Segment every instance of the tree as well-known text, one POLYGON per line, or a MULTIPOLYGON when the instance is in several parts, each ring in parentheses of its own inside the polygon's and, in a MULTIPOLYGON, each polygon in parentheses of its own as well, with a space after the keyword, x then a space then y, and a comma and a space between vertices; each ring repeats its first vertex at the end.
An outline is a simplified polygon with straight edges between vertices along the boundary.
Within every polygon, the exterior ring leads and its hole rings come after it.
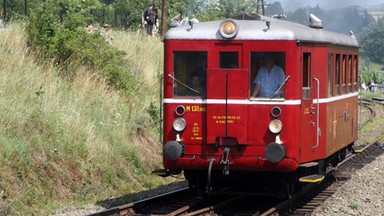
POLYGON ((308 18, 309 12, 307 12, 308 8, 297 8, 299 9, 295 10, 293 14, 287 17, 287 19, 293 22, 299 23, 304 25, 308 25, 308 18))
POLYGON ((359 72, 360 74, 360 78, 361 82, 363 82, 367 84, 370 80, 375 80, 373 81, 377 84, 380 84, 384 82, 384 75, 382 71, 376 70, 372 70, 368 68, 364 67, 366 68, 362 68, 359 72))
POLYGON ((280 2, 275 2, 270 5, 270 6, 265 9, 266 13, 266 15, 270 16, 277 15, 282 15, 284 14, 284 10, 280 2))
POLYGON ((362 28, 369 26, 370 24, 375 22, 375 21, 374 17, 370 14, 368 12, 366 8, 363 12, 362 16, 361 27, 362 28))
POLYGON ((101 2, 107 5, 109 5, 115 2, 115 0, 100 0, 101 2))
POLYGON ((368 27, 364 28, 359 39, 364 53, 367 56, 374 62, 381 64, 383 64, 384 62, 384 18, 380 18, 377 22, 373 23, 371 23, 368 27))

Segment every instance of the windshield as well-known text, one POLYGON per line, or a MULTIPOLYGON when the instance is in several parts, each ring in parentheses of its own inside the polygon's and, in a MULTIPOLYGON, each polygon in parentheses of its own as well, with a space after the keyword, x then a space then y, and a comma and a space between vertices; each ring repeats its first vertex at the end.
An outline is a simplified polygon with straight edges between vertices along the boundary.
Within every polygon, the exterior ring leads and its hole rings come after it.
POLYGON ((285 53, 281 52, 251 52, 251 70, 250 83, 251 89, 250 93, 252 98, 284 98, 285 94, 285 84, 286 80, 285 71, 285 53))
POLYGON ((174 87, 173 96, 205 96, 206 77, 207 59, 207 52, 198 52, 195 51, 191 52, 174 52, 174 87))

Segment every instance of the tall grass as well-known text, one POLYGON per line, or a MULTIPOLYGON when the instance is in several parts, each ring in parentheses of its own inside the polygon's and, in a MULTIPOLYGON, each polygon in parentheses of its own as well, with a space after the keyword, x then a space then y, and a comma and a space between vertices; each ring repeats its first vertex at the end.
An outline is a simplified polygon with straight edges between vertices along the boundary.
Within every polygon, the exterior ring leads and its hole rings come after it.
POLYGON ((39 54, 30 53, 26 44, 26 38, 23 25, 11 24, 5 29, 0 29, 0 185, 0 215, 20 215, 26 212, 38 215, 51 213, 55 207, 75 202, 91 202, 111 196, 117 196, 150 188, 167 182, 163 180, 149 176, 150 171, 161 164, 161 145, 157 139, 157 120, 151 111, 158 105, 159 79, 162 69, 162 43, 157 39, 152 39, 120 32, 114 32, 115 38, 114 46, 126 51, 132 66, 129 71, 136 73, 137 82, 142 82, 140 88, 127 93, 111 90, 104 78, 80 66, 74 79, 70 81, 63 80, 54 66, 48 62, 37 61, 39 54))

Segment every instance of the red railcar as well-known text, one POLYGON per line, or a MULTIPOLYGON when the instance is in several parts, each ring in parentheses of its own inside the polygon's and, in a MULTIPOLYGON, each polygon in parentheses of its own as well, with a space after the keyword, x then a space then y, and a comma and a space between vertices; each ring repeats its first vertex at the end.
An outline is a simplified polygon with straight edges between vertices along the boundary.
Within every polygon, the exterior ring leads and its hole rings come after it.
POLYGON ((237 18, 201 23, 195 23, 170 29, 165 35, 164 44, 164 88, 163 111, 164 167, 168 174, 184 173, 192 187, 204 188, 206 184, 218 187, 229 184, 236 185, 261 181, 268 182, 291 182, 299 179, 303 182, 313 182, 320 181, 327 165, 339 162, 357 138, 358 130, 358 43, 353 34, 346 35, 323 30, 321 21, 312 15, 310 27, 264 16, 243 14, 237 18), (255 79, 266 55, 272 55, 277 65, 283 69, 285 78, 273 96, 252 97, 252 92, 255 87, 255 79))

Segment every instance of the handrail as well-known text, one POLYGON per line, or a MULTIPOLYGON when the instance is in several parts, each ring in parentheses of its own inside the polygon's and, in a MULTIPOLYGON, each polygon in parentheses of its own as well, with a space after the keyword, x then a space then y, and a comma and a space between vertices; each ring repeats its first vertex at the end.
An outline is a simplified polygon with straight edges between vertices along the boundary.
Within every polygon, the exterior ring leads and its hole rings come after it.
POLYGON ((160 83, 159 96, 160 97, 159 104, 160 107, 158 108, 160 109, 159 116, 160 129, 159 132, 160 132, 159 135, 160 142, 163 143, 163 107, 163 84, 164 78, 163 75, 160 79, 160 83))
POLYGON ((321 132, 320 129, 319 125, 320 113, 320 82, 318 78, 314 77, 313 76, 313 81, 314 79, 317 83, 317 105, 316 110, 317 108, 316 115, 316 145, 314 146, 312 146, 312 150, 316 149, 319 145, 319 140, 321 132))

